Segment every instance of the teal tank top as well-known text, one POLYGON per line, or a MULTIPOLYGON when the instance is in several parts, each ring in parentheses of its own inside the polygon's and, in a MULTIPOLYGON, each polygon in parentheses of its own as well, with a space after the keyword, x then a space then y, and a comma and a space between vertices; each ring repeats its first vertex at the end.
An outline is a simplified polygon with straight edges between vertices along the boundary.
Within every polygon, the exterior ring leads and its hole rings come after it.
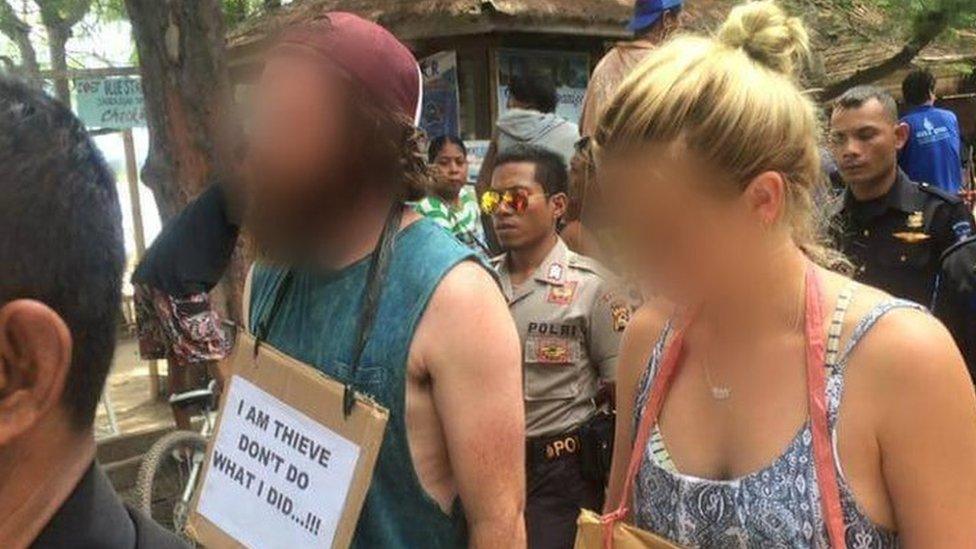
MULTIPOLYGON (((405 380, 408 352, 418 323, 437 285, 452 268, 464 260, 477 260, 475 253, 429 219, 421 219, 398 233, 377 309, 374 323, 354 380, 350 379, 358 320, 363 300, 369 262, 368 257, 340 271, 325 272, 294 268, 292 282, 283 294, 275 317, 267 328, 266 342, 283 352, 372 397, 391 412, 371 482, 352 543, 353 548, 446 548, 467 546, 466 521, 458 499, 447 515, 423 489, 412 463, 405 423, 405 380)), ((254 334, 256 324, 272 305, 276 291, 287 270, 258 263, 253 271, 248 327, 254 334)))

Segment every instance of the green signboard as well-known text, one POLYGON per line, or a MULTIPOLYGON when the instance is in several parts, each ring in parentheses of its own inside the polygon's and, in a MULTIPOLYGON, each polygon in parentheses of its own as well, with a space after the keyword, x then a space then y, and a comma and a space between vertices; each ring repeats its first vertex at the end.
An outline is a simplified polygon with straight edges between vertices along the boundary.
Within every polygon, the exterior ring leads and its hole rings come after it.
POLYGON ((146 126, 141 80, 136 77, 109 77, 111 78, 75 79, 75 102, 79 118, 90 128, 100 128, 123 129, 146 126))

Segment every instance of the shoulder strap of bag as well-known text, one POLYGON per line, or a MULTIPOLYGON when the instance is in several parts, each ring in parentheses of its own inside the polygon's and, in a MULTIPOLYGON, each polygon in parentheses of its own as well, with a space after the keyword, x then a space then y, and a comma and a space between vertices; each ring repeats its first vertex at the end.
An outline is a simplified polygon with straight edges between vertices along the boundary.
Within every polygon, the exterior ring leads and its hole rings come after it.
POLYGON ((825 336, 823 328, 822 295, 819 276, 814 265, 810 263, 807 270, 806 315, 806 358, 808 405, 813 441, 814 458, 823 516, 831 545, 834 549, 846 549, 844 522, 833 455, 833 448, 828 422, 826 399, 826 381, 825 336))
POLYGON ((674 379, 683 349, 685 333, 694 316, 690 314, 681 323, 667 346, 663 360, 650 388, 642 413, 631 454, 623 488, 616 510, 602 517, 604 524, 604 544, 607 549, 611 548, 613 543, 612 536, 614 523, 625 519, 630 509, 628 507, 637 473, 643 460, 643 454, 648 442, 652 428, 656 423, 664 402, 665 397, 674 379))

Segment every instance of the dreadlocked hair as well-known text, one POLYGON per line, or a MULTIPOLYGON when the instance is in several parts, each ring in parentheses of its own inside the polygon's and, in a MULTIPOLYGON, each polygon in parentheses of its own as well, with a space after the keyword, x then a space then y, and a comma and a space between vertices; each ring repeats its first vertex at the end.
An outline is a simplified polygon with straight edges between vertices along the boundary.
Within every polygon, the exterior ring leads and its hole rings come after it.
POLYGON ((398 186, 397 193, 401 199, 408 202, 419 200, 425 196, 432 183, 432 176, 424 151, 425 135, 423 131, 415 126, 410 118, 403 113, 377 104, 365 97, 358 97, 354 102, 356 126, 362 130, 358 134, 359 144, 366 153, 362 155, 361 168, 367 173, 373 174, 382 180, 398 186))

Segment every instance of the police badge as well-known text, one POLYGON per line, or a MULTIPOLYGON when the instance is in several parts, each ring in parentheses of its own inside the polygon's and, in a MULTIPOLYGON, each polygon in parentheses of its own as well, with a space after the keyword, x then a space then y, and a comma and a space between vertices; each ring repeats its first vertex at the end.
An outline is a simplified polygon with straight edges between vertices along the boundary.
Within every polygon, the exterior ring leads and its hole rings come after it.
POLYGON ((915 211, 908 215, 906 222, 906 226, 911 229, 919 229, 923 227, 924 223, 924 215, 922 211, 915 211))

